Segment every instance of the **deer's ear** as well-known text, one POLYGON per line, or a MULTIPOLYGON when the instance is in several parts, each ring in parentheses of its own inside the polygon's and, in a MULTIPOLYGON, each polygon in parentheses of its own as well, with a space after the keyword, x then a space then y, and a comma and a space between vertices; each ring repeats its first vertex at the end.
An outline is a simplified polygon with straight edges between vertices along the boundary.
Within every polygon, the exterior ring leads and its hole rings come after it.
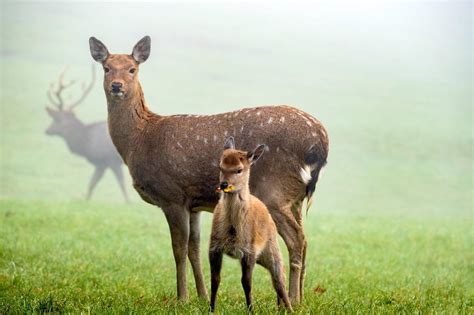
POLYGON ((90 51, 92 58, 96 61, 100 63, 102 63, 108 58, 109 54, 109 53, 105 45, 100 41, 94 37, 90 37, 89 40, 90 51))
POLYGON ((226 150, 227 149, 235 149, 235 142, 233 137, 231 135, 226 141, 224 145, 224 149, 226 150))
POLYGON ((49 115, 50 116, 54 118, 56 113, 57 112, 53 109, 47 106, 45 108, 47 112, 49 115))
POLYGON ((255 163, 263 154, 265 150, 268 147, 264 144, 260 144, 262 145, 257 146, 254 150, 247 153, 247 158, 251 164, 255 163))
POLYGON ((144 36, 134 47, 132 53, 132 57, 134 58, 137 63, 141 63, 145 62, 148 58, 150 54, 151 48, 151 40, 149 36, 144 36))

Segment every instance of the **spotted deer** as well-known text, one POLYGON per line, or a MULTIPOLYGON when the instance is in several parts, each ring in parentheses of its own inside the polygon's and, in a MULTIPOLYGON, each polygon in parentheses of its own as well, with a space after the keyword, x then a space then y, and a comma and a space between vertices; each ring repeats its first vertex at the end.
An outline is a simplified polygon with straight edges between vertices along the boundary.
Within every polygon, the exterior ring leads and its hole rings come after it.
POLYGON ((241 282, 244 290, 248 310, 252 310, 252 298, 251 294, 253 269, 256 262, 270 272, 274 288, 277 294, 278 305, 282 300, 287 310, 292 311, 292 307, 285 288, 285 280, 282 259, 278 243, 276 227, 266 206, 256 197, 251 194, 249 186, 250 168, 264 153, 265 145, 260 145, 252 151, 248 152, 235 149, 234 137, 230 136, 224 146, 224 151, 220 159, 219 167, 220 171, 220 186, 217 190, 221 192, 221 197, 214 211, 209 250, 209 257, 211 273, 211 291, 210 310, 214 311, 217 293, 220 282, 220 273, 222 265, 223 253, 240 260, 242 272, 241 282))
POLYGON ((47 94, 51 105, 55 107, 46 106, 46 111, 53 121, 47 129, 46 134, 52 136, 56 135, 64 139, 70 151, 75 154, 84 158, 94 166, 94 172, 90 180, 86 197, 89 201, 97 184, 103 176, 105 171, 110 168, 114 174, 125 199, 128 203, 128 196, 124 184, 123 170, 122 169, 123 163, 114 146, 108 133, 107 126, 105 121, 87 124, 80 120, 74 112, 74 109, 85 100, 86 96, 90 93, 95 82, 95 72, 93 67, 91 81, 87 84, 83 83, 81 95, 73 101, 67 101, 63 93, 76 82, 75 80, 67 81, 64 80, 67 67, 59 76, 57 84, 52 84, 47 94))
POLYGON ((196 115, 178 115, 164 116, 149 111, 138 77, 139 66, 149 58, 151 46, 150 37, 146 36, 135 45, 131 54, 111 54, 103 43, 92 36, 89 41, 92 58, 103 66, 104 72, 103 86, 107 101, 109 130, 114 144, 128 167, 136 190, 143 200, 162 209, 168 222, 176 268, 178 299, 187 298, 186 257, 190 260, 194 275, 198 296, 207 298, 199 257, 200 210, 212 211, 220 198, 214 189, 219 180, 218 163, 217 159, 220 155, 221 145, 229 135, 238 136, 237 147, 249 151, 259 143, 265 143, 270 153, 263 157, 253 169, 250 179, 250 189, 268 208, 280 234, 285 242, 289 252, 290 267, 289 297, 297 303, 302 297, 302 293, 307 243, 304 236, 302 220, 302 206, 305 198, 311 201, 321 168, 326 164, 328 149, 328 136, 322 124, 310 115, 291 106, 271 106, 247 108, 232 112, 206 116, 196 115))

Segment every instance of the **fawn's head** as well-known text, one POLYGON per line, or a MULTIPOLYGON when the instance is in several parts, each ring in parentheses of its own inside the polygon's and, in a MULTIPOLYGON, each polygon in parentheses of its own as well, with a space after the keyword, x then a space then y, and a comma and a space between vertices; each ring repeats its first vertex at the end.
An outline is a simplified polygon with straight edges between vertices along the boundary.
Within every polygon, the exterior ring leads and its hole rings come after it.
POLYGON ((229 137, 226 141, 223 153, 221 157, 219 166, 220 170, 220 190, 231 193, 239 191, 248 186, 250 174, 250 168, 262 155, 265 149, 266 145, 259 145, 252 151, 247 152, 235 149, 234 137, 229 137))
POLYGON ((139 90, 138 71, 139 65, 147 60, 150 54, 151 46, 151 40, 149 36, 145 36, 135 45, 131 54, 110 54, 104 44, 93 36, 89 40, 90 51, 93 59, 102 64, 104 71, 104 89, 108 99, 117 100, 128 98, 132 96, 139 90))

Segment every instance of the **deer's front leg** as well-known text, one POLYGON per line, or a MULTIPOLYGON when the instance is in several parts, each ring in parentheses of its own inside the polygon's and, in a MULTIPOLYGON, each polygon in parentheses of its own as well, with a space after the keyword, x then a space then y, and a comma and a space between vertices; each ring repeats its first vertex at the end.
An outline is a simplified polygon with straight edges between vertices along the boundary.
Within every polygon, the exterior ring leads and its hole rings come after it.
POLYGON ((91 198, 92 194, 92 193, 98 182, 102 177, 105 171, 105 167, 104 167, 100 165, 96 166, 95 170, 89 184, 88 191, 86 198, 88 200, 91 198))
POLYGON ((218 288, 220 283, 220 274, 222 266, 223 253, 222 249, 213 247, 211 243, 209 253, 209 257, 211 273, 211 290, 210 311, 212 312, 214 311, 218 288))
POLYGON ((180 300, 187 299, 188 295, 187 289, 186 270, 186 260, 188 252, 189 228, 189 213, 183 206, 168 206, 163 208, 169 227, 171 236, 173 252, 176 266, 177 288, 178 299, 180 300))
POLYGON ((204 282, 200 260, 200 212, 190 212, 190 233, 188 247, 188 256, 191 263, 195 280, 197 292, 199 297, 207 299, 207 291, 204 282))
POLYGON ((246 299, 247 307, 249 311, 252 311, 252 299, 251 295, 252 279, 253 270, 255 265, 256 260, 254 255, 252 254, 244 254, 244 255, 241 260, 242 276, 241 280, 242 286, 243 287, 246 299))

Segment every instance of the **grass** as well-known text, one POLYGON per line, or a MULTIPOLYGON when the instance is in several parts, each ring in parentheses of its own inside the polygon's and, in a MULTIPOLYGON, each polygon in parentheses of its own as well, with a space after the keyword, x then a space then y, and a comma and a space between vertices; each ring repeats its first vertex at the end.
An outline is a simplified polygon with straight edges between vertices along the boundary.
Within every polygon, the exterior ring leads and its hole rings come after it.
MULTIPOLYGON (((147 33, 152 36, 152 57, 140 67, 140 77, 150 109, 162 114, 211 114, 259 104, 293 104, 320 119, 328 129, 330 140, 329 162, 317 188, 316 199, 304 223, 309 245, 304 302, 296 308, 296 313, 474 313, 473 203, 472 58, 471 3, 430 3, 335 7, 318 3, 313 6, 222 4, 121 3, 113 7, 102 3, 35 3, 4 1, 0 3, 1 26, 0 61, 0 313, 206 313, 208 303, 197 299, 189 271, 190 302, 176 302, 174 265, 168 229, 161 211, 142 202, 132 190, 129 176, 126 184, 133 201, 129 206, 120 203, 123 199, 112 175, 107 172, 89 203, 82 201, 93 169, 83 159, 70 155, 62 140, 43 134, 51 120, 44 110, 47 88, 66 64, 72 65, 67 78, 88 80, 91 61, 86 41, 91 34, 104 41, 112 52, 129 52, 136 41, 147 33), (124 28, 123 15, 129 20, 124 28)), ((245 313, 238 263, 226 258, 218 304, 219 313, 245 313)), ((102 87, 99 81, 89 97, 75 112, 86 122, 104 120, 107 114, 102 87)), ((258 268, 254 277, 256 310, 261 313, 277 312, 268 274, 258 268)), ((202 261, 207 282, 210 274, 206 254, 211 214, 203 214, 202 261)))
MULTIPOLYGON (((163 214, 157 209, 139 204, 131 206, 80 202, 29 202, 2 200, 0 204, 1 242, 0 267, 0 313, 59 312, 125 313, 146 312, 206 313, 208 304, 196 297, 190 267, 188 274, 191 297, 188 303, 176 302, 175 297, 175 274, 168 230, 163 214)), ((315 312, 332 313, 404 312, 409 313, 469 313, 474 311, 472 225, 464 219, 433 219, 429 220, 386 216, 319 214, 311 213, 306 223, 310 245, 304 303, 294 309, 299 313, 315 312)), ((218 313, 244 313, 245 303, 243 292, 240 286, 240 270, 236 261, 227 258, 224 263, 222 285, 218 301, 218 313)), ((269 277, 261 267, 254 274, 256 312, 273 313, 277 311, 269 277)), ((206 253, 211 216, 204 213, 203 228, 203 263, 206 279, 210 280, 206 253)))

